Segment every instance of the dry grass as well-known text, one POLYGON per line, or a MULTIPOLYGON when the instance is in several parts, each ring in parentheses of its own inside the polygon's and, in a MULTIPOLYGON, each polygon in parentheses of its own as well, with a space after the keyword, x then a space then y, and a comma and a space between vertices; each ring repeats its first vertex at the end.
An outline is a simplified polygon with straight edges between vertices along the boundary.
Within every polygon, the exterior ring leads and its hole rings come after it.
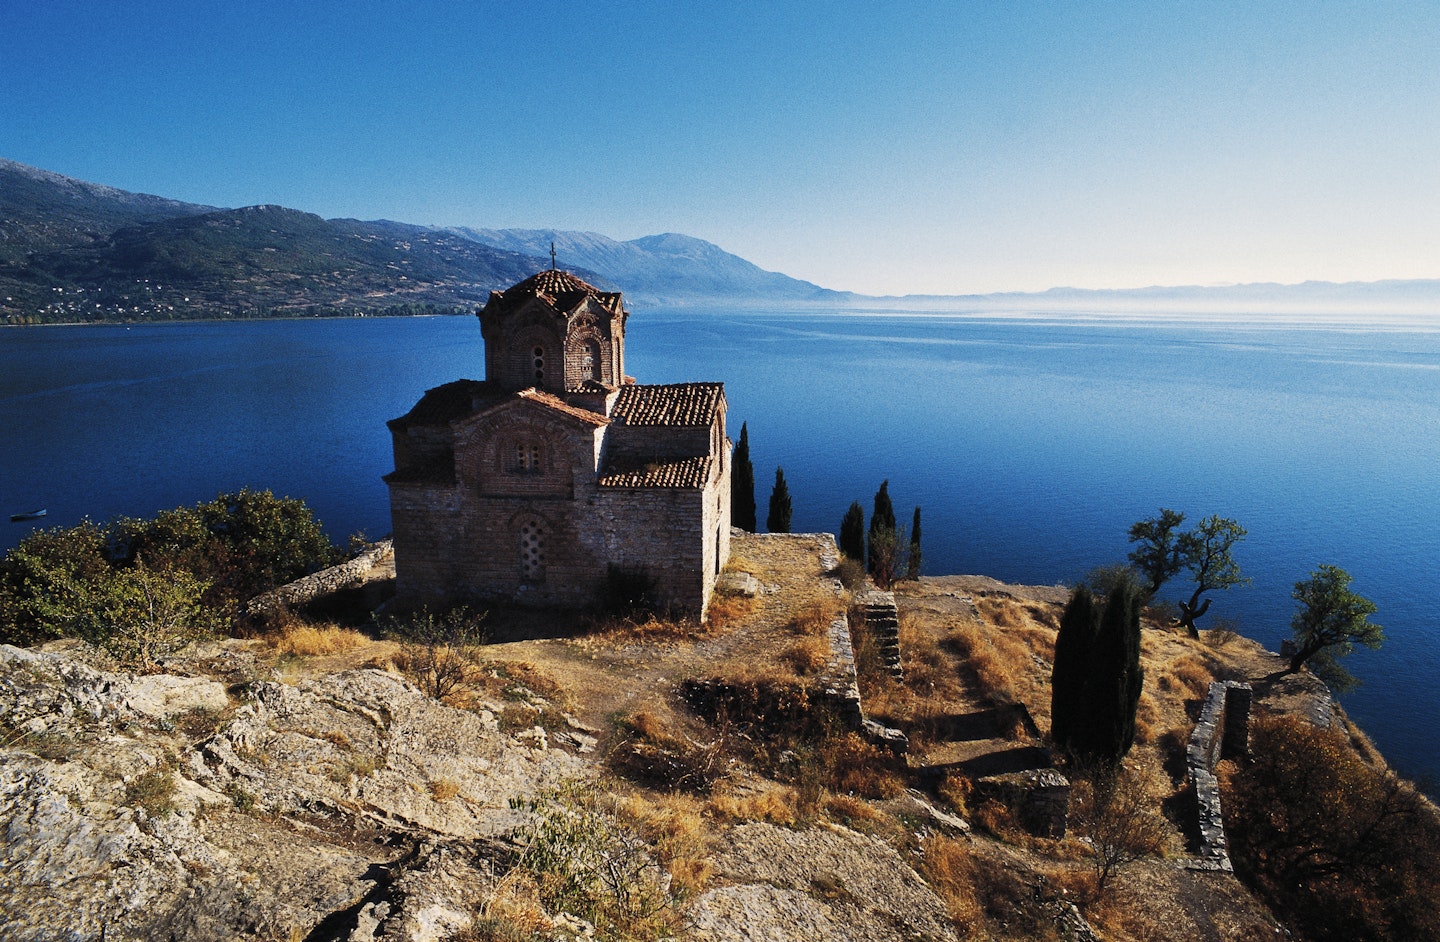
POLYGON ((1185 654, 1170 663, 1160 674, 1158 681, 1159 688, 1166 693, 1179 693, 1193 699, 1199 699, 1205 696, 1211 683, 1214 679, 1214 674, 1206 660, 1197 654, 1185 654))
POLYGON ((619 810, 621 820, 634 829, 654 851, 671 878, 672 891, 683 897, 703 891, 714 871, 710 858, 715 840, 714 832, 704 817, 708 805, 683 793, 660 796, 632 797, 622 800, 619 810))
POLYGON ((552 928, 553 922, 545 915, 538 884, 532 875, 517 867, 501 880, 485 900, 481 909, 468 930, 455 938, 461 942, 511 942, 517 940, 539 938, 542 933, 552 928))
POLYGON ((982 930, 984 909, 978 894, 976 865, 966 845, 960 841, 939 835, 932 835, 923 842, 920 869, 927 881, 944 903, 951 919, 967 938, 976 937, 982 930))
POLYGON ((873 799, 890 798, 900 793, 905 787, 904 777, 896 768, 892 757, 858 735, 851 733, 828 740, 820 748, 819 757, 824 775, 831 790, 873 799))
POLYGON ((795 788, 782 785, 769 785, 757 791, 749 789, 743 793, 729 790, 718 792, 710 797, 707 808, 717 819, 736 822, 762 821, 781 826, 793 826, 801 819, 800 796, 795 788))
POLYGON ((827 796, 823 802, 823 810, 833 820, 854 830, 870 833, 882 830, 890 830, 894 825, 893 819, 888 815, 878 810, 868 802, 852 795, 841 794, 827 796))
POLYGON ((634 615, 610 618, 595 623, 591 633, 597 639, 606 643, 651 642, 671 640, 685 640, 708 636, 720 627, 714 619, 703 623, 689 616, 675 617, 653 612, 642 612, 634 615))
POLYGON ((758 603, 757 598, 740 595, 722 594, 717 593, 712 598, 707 611, 707 628, 712 632, 718 632, 732 628, 746 619, 756 610, 758 603))
MULTIPOLYGON (((1017 702, 1022 688, 1030 686, 1023 683, 1023 677, 1033 668, 1029 650, 1005 635, 986 630, 984 626, 974 621, 963 621, 956 625, 951 637, 958 651, 973 674, 981 691, 994 701, 1004 703, 1017 702)), ((1001 609, 1007 619, 1014 617, 1012 608, 1001 609)))
POLYGON ((684 790, 692 792, 708 792, 724 771, 724 742, 722 736, 708 742, 696 741, 650 711, 641 711, 616 721, 616 740, 612 743, 606 758, 610 768, 636 784, 665 791, 684 790))
POLYGON ((806 678, 821 672, 827 664, 830 653, 829 645, 825 638, 810 636, 799 639, 787 647, 781 656, 782 660, 797 677, 806 678))
POLYGON ((432 799, 438 802, 446 802, 456 797, 459 793, 459 786, 455 781, 446 778, 429 782, 429 788, 432 799))
POLYGON ((969 808, 972 798, 974 789, 970 779, 962 776, 947 775, 942 780, 937 789, 939 795, 951 808, 958 815, 962 817, 969 817, 969 808))
POLYGON ((840 601, 833 597, 824 597, 811 600, 804 604, 789 622, 788 627, 791 632, 807 637, 824 638, 830 626, 842 612, 840 601))
POLYGON ((278 634, 269 636, 268 641, 276 653, 300 656, 319 656, 345 653, 369 642, 368 638, 359 631, 332 624, 315 624, 303 622, 296 622, 285 625, 278 634))
POLYGON ((1007 597, 984 596, 976 599, 976 606, 981 616, 985 621, 998 627, 1015 628, 1024 625, 1023 607, 1007 597))

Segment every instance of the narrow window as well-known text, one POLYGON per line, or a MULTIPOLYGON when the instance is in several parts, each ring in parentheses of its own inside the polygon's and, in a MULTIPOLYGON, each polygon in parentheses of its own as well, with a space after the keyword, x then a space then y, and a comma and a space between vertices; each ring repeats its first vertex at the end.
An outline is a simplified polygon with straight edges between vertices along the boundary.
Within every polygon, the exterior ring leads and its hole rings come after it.
POLYGON ((512 462, 509 469, 516 473, 541 473, 541 453, 538 445, 532 442, 520 441, 515 443, 512 454, 512 462))
POLYGON ((529 520, 522 524, 519 533, 519 548, 521 580, 527 582, 543 581, 544 565, 544 556, 543 535, 539 523, 534 520, 529 520))
POLYGON ((543 346, 536 345, 532 350, 533 360, 534 377, 537 385, 542 384, 544 380, 545 362, 543 346))
POLYGON ((603 381, 602 359, 598 342, 592 339, 587 341, 584 359, 584 366, 583 370, 586 377, 599 382, 603 381))

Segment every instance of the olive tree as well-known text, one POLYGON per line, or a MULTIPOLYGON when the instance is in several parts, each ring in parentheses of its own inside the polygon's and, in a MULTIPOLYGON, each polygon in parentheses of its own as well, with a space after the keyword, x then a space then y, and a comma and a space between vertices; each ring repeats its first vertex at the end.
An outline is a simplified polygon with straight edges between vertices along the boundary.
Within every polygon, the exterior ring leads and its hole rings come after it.
POLYGON ((1180 622, 1192 638, 1200 637, 1194 622, 1206 613, 1212 600, 1202 597, 1205 593, 1248 584, 1250 579, 1241 575, 1239 567, 1232 555, 1233 546, 1246 536, 1247 531, 1234 520, 1213 515, 1204 519, 1192 530, 1182 535, 1179 540, 1186 567, 1194 579, 1194 589, 1189 600, 1180 602, 1180 622))
POLYGON ((1378 609, 1373 602, 1350 589, 1351 576, 1338 566, 1321 564, 1306 579, 1296 583, 1292 596, 1300 606, 1291 623, 1296 649, 1290 660, 1289 672, 1296 672, 1309 661, 1326 681, 1342 690, 1354 686, 1359 682, 1336 662, 1335 658, 1349 654, 1357 643, 1376 650, 1384 641, 1383 628, 1368 619, 1378 609))
POLYGON ((1156 518, 1138 521, 1129 528, 1128 536, 1129 542, 1140 544, 1127 556, 1132 566, 1147 582, 1146 591, 1149 596, 1155 595, 1164 583, 1184 569, 1186 564, 1184 535, 1179 529, 1185 518, 1185 513, 1162 508, 1156 518))

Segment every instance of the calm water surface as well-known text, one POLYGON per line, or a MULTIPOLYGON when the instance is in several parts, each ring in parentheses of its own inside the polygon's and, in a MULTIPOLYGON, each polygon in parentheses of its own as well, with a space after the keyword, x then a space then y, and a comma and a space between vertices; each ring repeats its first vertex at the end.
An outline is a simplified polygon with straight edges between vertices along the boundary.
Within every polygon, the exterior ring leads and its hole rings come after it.
MULTIPOLYGON (((1291 587, 1319 562, 1340 564, 1378 605, 1389 638, 1383 650, 1352 655, 1350 666, 1367 684, 1345 704, 1397 765, 1413 776, 1440 772, 1440 699, 1433 687, 1440 661, 1434 604, 1440 541, 1440 332, 1200 325, 1154 321, 1118 324, 1041 318, 640 312, 630 319, 626 366, 643 381, 725 380, 733 435, 748 421, 762 508, 777 465, 783 466, 795 503, 794 529, 834 531, 852 499, 866 505, 884 477, 903 521, 922 505, 927 573, 984 573, 1012 582, 1074 581, 1095 565, 1124 559, 1127 527, 1163 506, 1237 518, 1251 533, 1236 555, 1254 585, 1216 596, 1209 618, 1232 617, 1244 632, 1275 648, 1288 631, 1291 587)), ((39 328, 0 331, 0 513, 49 507, 46 525, 151 513, 247 485, 305 498, 338 540, 359 529, 378 537, 390 528, 383 474, 392 466, 386 420, 404 413, 428 386, 483 374, 483 346, 473 317, 39 328)), ((0 547, 14 546, 29 527, 6 523, 0 547)))

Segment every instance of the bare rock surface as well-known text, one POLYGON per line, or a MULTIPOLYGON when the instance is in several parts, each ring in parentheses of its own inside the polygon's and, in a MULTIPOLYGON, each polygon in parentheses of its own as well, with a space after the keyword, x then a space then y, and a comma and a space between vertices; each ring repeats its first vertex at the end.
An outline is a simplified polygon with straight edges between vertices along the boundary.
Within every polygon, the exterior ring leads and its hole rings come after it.
POLYGON ((818 939, 895 940, 954 940, 944 904, 893 848, 876 838, 833 825, 794 831, 759 822, 737 826, 726 836, 727 849, 715 859, 717 876, 732 883, 706 892, 697 899, 690 913, 696 939, 723 942, 818 939))
POLYGON ((109 940, 270 938, 440 940, 463 928, 477 895, 492 879, 478 844, 513 829, 520 816, 508 803, 583 772, 579 758, 501 732, 493 715, 443 707, 400 678, 373 669, 332 674, 294 687, 260 680, 232 699, 225 685, 205 677, 110 674, 64 655, 0 647, 0 940, 109 940))

